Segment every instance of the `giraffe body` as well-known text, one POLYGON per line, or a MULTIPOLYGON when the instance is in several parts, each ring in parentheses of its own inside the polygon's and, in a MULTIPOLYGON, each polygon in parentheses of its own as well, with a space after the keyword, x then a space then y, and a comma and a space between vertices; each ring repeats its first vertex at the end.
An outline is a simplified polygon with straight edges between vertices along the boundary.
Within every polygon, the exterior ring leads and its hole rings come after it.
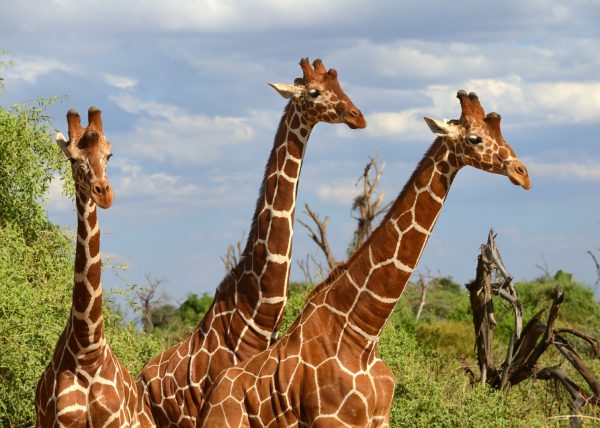
POLYGON ((364 128, 366 123, 362 115, 342 90, 337 80, 337 72, 331 68, 328 72, 319 59, 315 61, 312 69, 307 59, 301 59, 303 78, 297 79, 294 85, 271 84, 281 95, 290 99, 280 123, 266 168, 248 240, 240 262, 227 276, 218 287, 214 301, 204 318, 190 336, 149 361, 137 377, 144 408, 141 418, 142 426, 173 426, 194 427, 207 391, 221 371, 264 350, 275 340, 287 298, 297 187, 305 149, 312 129, 318 122, 344 123, 353 128, 364 128))
POLYGON ((299 316, 286 334, 268 350, 220 374, 205 402, 199 427, 286 427, 290 420, 298 426, 359 426, 364 427, 387 426, 394 388, 394 376, 378 356, 376 348, 381 333, 417 263, 440 213, 454 177, 463 166, 470 165, 489 172, 507 175, 512 182, 528 189, 530 185, 527 171, 500 134, 500 116, 494 113, 485 116, 476 94, 458 91, 462 112, 460 120, 440 123, 426 117, 426 122, 439 137, 428 150, 380 225, 347 263, 334 270, 328 279, 313 290, 299 316))
POLYGON ((39 380, 36 391, 36 427, 132 427, 139 426, 137 415, 138 396, 134 378, 117 358, 105 337, 102 316, 102 287, 101 282, 100 231, 97 218, 97 205, 107 209, 112 204, 113 194, 105 174, 106 165, 110 155, 111 145, 104 137, 99 109, 91 107, 88 113, 89 126, 85 129, 81 127, 79 115, 73 110, 68 112, 69 138, 68 143, 60 133, 57 137, 57 142, 71 162, 76 189, 76 204, 78 223, 75 262, 73 300, 68 323, 58 341, 52 360, 39 380))

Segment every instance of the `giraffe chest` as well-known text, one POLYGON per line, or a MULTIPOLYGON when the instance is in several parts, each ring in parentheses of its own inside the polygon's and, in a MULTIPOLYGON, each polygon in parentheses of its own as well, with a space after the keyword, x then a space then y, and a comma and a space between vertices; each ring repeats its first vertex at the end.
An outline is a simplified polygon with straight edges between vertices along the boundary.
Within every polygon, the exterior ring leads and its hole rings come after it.
POLYGON ((114 361, 110 357, 94 367, 77 366, 67 367, 62 364, 47 367, 53 376, 44 376, 45 380, 40 386, 40 404, 45 404, 45 409, 38 412, 38 426, 45 427, 134 427, 138 425, 135 409, 137 402, 137 395, 132 387, 133 379, 122 371, 123 367, 114 361))

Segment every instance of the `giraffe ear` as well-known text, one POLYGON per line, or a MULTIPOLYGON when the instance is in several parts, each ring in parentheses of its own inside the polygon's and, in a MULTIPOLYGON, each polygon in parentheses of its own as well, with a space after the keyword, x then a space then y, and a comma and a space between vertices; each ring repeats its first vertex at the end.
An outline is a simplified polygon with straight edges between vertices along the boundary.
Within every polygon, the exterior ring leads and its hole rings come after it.
POLYGON ((295 85, 285 84, 268 83, 268 85, 272 87, 283 97, 287 99, 288 98, 299 95, 301 91, 301 88, 295 85))
POLYGON ((459 134, 457 126, 449 123, 446 121, 440 121, 433 119, 429 117, 424 117, 424 119, 430 129, 435 135, 442 136, 455 137, 459 134))
POLYGON ((57 144, 64 153, 66 149, 69 143, 66 139, 64 135, 62 133, 58 132, 55 137, 56 142, 57 144))

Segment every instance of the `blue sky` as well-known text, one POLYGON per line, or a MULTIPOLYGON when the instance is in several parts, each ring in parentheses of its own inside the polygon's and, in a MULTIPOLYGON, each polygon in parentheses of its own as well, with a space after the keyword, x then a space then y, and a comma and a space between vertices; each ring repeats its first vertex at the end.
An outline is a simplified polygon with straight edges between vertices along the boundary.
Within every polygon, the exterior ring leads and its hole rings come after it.
MULTIPOLYGON (((600 148, 597 135, 600 122, 600 2, 581 0, 560 4, 550 1, 463 2, 425 1, 218 1, 205 0, 147 1, 1 0, 0 49, 7 49, 17 65, 3 74, 7 88, 0 96, 2 106, 42 96, 68 95, 68 99, 50 109, 56 130, 66 132, 66 109, 73 107, 84 113, 90 104, 102 108, 105 131, 115 154, 107 170, 116 195, 113 207, 101 213, 102 251, 130 268, 120 275, 129 283, 143 283, 145 272, 167 280, 163 290, 179 300, 191 292, 213 292, 225 273, 220 259, 228 245, 247 233, 266 161, 285 102, 265 82, 290 83, 300 75, 299 58, 322 58, 326 66, 336 68, 343 88, 368 119, 367 130, 350 130, 341 125, 319 124, 311 136, 300 181, 298 218, 304 201, 329 220, 329 238, 337 258, 343 258, 354 227, 349 211, 356 180, 369 156, 377 154, 386 162, 382 185, 387 200, 394 198, 433 139, 421 117, 456 118, 461 113, 454 93, 461 88, 478 93, 486 110, 502 113, 504 137, 531 171, 532 187, 529 192, 512 185, 508 179, 465 168, 459 174, 417 270, 426 267, 464 283, 473 276, 478 249, 491 226, 495 228, 506 265, 517 279, 530 279, 542 273, 536 266, 545 260, 551 270, 565 269, 591 286, 596 272, 586 250, 600 248, 600 148)), ((75 226, 73 203, 60 194, 60 183, 54 183, 49 196, 48 209, 56 223, 75 226)), ((310 253, 320 255, 302 228, 297 225, 293 249, 296 260, 310 253)), ((103 277, 107 289, 124 283, 108 271, 103 277)), ((302 279, 301 271, 294 265, 291 278, 302 279)))

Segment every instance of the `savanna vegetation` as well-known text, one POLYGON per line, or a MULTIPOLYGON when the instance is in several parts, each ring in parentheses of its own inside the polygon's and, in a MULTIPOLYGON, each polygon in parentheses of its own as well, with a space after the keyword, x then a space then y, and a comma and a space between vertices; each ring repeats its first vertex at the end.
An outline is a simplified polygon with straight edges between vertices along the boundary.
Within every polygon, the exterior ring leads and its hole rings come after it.
MULTIPOLYGON (((50 359, 58 337, 65 325, 70 307, 73 276, 73 233, 49 222, 44 207, 44 198, 51 180, 62 178, 68 187, 70 182, 68 164, 51 141, 51 125, 45 113, 46 100, 0 109, 0 427, 24 427, 34 424, 34 392, 37 381, 50 359)), ((472 385, 463 370, 464 363, 475 365, 473 322, 467 290, 449 278, 437 277, 427 279, 427 297, 417 322, 416 314, 422 301, 420 284, 409 284, 381 339, 379 352, 396 375, 397 385, 391 417, 392 427, 539 427, 568 425, 569 410, 560 394, 556 397, 554 382, 526 381, 516 387, 499 392, 484 385, 472 385)), ((131 372, 136 373, 148 359, 190 332, 210 305, 211 297, 207 295, 192 295, 181 304, 149 299, 150 317, 139 304, 134 306, 140 321, 132 321, 108 301, 104 311, 108 337, 115 351, 131 372)), ((573 281, 569 273, 560 272, 517 284, 517 291, 524 308, 524 320, 528 319, 541 308, 550 308, 556 284, 562 287, 565 297, 558 320, 558 325, 578 327, 600 338, 600 308, 591 289, 573 281)), ((496 314, 498 322, 494 346, 498 353, 505 352, 512 326, 510 310, 498 303, 496 314)), ((301 309, 311 286, 293 283, 282 329, 287 329, 301 309)), ((591 408, 585 407, 583 426, 599 426, 600 420, 591 408)), ((544 357, 544 364, 565 363, 557 351, 549 351, 544 357)), ((591 364, 596 374, 600 373, 600 364, 595 359, 591 364)), ((591 356, 580 343, 582 352, 591 361, 591 356)), ((474 258, 465 254, 465 263, 474 258)), ((135 287, 130 293, 135 301, 135 287)))

